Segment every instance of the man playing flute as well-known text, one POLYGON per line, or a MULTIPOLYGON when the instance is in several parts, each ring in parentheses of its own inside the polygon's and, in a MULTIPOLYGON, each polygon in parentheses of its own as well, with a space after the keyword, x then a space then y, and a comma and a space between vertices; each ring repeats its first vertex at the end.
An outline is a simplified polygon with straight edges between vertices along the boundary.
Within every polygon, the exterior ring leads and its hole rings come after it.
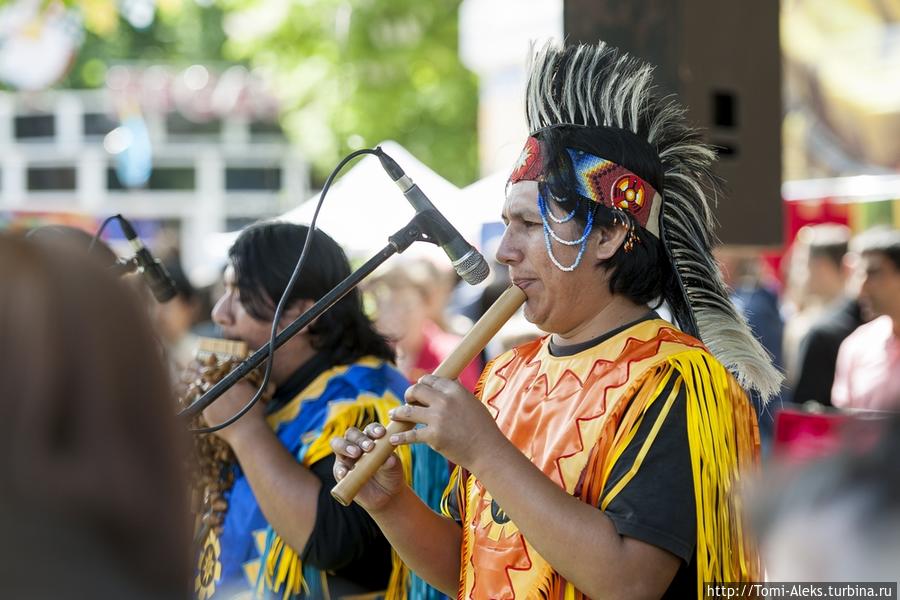
MULTIPOLYGON (((445 593, 467 599, 703 597, 703 582, 751 581, 760 577, 757 560, 741 523, 739 498, 733 495, 739 472, 755 464, 758 454, 756 419, 744 389, 757 389, 766 398, 778 389, 781 377, 730 302, 712 253, 711 166, 715 154, 685 122, 680 105, 653 92, 652 68, 602 43, 594 46, 546 47, 534 56, 527 87, 526 110, 531 134, 509 180, 502 216, 506 227, 497 255, 526 296, 525 317, 550 335, 502 354, 485 368, 475 397, 456 382, 426 374, 405 394, 409 404, 392 410, 392 419, 417 424, 417 428, 390 437, 393 446, 426 443, 458 466, 446 492, 443 517, 429 510, 403 481, 397 457, 390 458, 357 497, 410 568, 445 593), (678 328, 654 312, 665 301, 678 328)), ((377 424, 333 440, 336 479, 341 480, 386 429, 377 424)))

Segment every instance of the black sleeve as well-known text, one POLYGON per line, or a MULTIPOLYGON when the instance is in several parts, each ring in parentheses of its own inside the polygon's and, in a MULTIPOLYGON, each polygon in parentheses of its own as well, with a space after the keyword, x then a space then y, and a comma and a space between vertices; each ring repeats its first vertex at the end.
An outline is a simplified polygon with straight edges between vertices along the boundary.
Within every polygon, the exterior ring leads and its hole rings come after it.
MULTIPOLYGON (((636 474, 612 500, 605 510, 605 514, 611 519, 620 535, 634 538, 661 548, 679 557, 687 564, 691 563, 696 543, 696 506, 687 430, 686 407, 686 393, 683 384, 656 437, 636 474)), ((660 414, 663 406, 680 375, 672 379, 647 411, 633 439, 613 467, 605 489, 610 491, 631 468, 649 433, 660 414)))
POLYGON ((333 454, 311 465, 311 472, 323 482, 318 497, 314 528, 301 557, 303 562, 323 571, 335 571, 374 553, 390 555, 390 548, 380 530, 365 510, 354 502, 348 507, 343 506, 332 497, 330 493, 336 482, 332 471, 335 459, 333 454))
MULTIPOLYGON (((448 495, 446 505, 446 510, 450 518, 460 524, 462 520, 459 505, 459 491, 460 480, 463 480, 463 485, 467 474, 460 469, 453 486, 448 495)), ((452 470, 451 471, 451 478, 453 477, 452 470)))
POLYGON ((812 399, 826 406, 831 405, 831 390, 834 378, 837 357, 840 341, 835 344, 829 335, 814 327, 801 341, 798 354, 798 378, 793 393, 792 400, 798 404, 812 399))

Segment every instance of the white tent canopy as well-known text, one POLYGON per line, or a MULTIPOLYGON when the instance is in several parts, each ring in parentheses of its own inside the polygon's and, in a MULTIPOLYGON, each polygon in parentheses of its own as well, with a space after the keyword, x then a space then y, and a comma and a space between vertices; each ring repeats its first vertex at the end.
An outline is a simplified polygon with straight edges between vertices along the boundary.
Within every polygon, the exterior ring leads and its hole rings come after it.
POLYGON ((482 251, 493 252, 492 247, 485 248, 485 244, 502 232, 502 220, 501 215, 505 197, 506 184, 509 174, 505 171, 498 171, 479 180, 462 189, 459 194, 458 203, 465 211, 466 215, 465 220, 466 224, 464 233, 472 244, 476 244, 482 251))
MULTIPOLYGON (((317 221, 317 227, 332 236, 351 257, 367 258, 388 244, 388 237, 401 228, 415 215, 414 211, 400 190, 383 169, 377 157, 368 155, 349 169, 331 188, 326 197, 317 221)), ((419 187, 443 215, 465 235, 465 229, 460 221, 463 216, 458 200, 459 189, 426 166, 396 142, 388 141, 379 145, 406 173, 419 187)), ((308 224, 312 219, 319 196, 317 195, 282 216, 280 220, 308 224)))
MULTIPOLYGON (((414 216, 414 211, 398 188, 384 171, 376 156, 366 156, 347 170, 333 185, 326 198, 316 226, 330 235, 342 246, 351 258, 367 259, 386 245, 388 237, 397 231, 414 216)), ((381 144, 382 149, 397 162, 439 210, 469 242, 483 250, 483 226, 500 223, 507 173, 499 172, 484 178, 461 190, 430 169, 396 142, 388 141, 381 144)), ((235 240, 239 231, 212 235, 207 244, 208 253, 224 263, 227 250, 235 240)), ((319 196, 317 194, 296 208, 277 218, 289 222, 308 224, 312 218, 319 196)), ((437 248, 417 242, 404 255, 429 256, 439 263, 447 260, 437 248)))

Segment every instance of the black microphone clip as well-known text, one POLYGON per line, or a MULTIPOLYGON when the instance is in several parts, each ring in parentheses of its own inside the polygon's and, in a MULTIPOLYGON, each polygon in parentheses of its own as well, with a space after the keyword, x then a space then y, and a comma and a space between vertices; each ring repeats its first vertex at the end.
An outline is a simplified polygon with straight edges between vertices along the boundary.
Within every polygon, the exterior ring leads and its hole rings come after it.
POLYGON ((418 214, 428 214, 429 229, 426 233, 432 236, 450 259, 453 267, 459 276, 470 285, 475 285, 485 280, 489 273, 489 267, 483 256, 471 245, 461 235, 437 209, 413 181, 405 173, 393 159, 376 146, 375 151, 384 169, 401 190, 418 214))
POLYGON ((140 239, 133 227, 123 216, 117 215, 122 231, 135 252, 132 262, 137 266, 137 271, 142 274, 155 299, 161 304, 173 299, 177 292, 173 279, 165 267, 159 260, 155 259, 140 239))

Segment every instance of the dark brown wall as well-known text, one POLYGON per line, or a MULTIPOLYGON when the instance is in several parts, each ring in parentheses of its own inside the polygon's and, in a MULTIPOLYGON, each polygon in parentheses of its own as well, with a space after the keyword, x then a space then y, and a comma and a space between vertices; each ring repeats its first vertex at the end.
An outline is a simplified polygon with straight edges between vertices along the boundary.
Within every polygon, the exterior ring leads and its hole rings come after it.
POLYGON ((719 200, 717 212, 720 223, 719 236, 723 242, 733 244, 776 245, 782 242, 781 173, 781 84, 778 18, 778 2, 769 0, 564 0, 565 33, 568 41, 592 43, 602 39, 656 65, 657 82, 665 92, 676 92, 688 108, 690 121, 708 132, 708 141, 721 149, 716 172, 726 181, 727 195, 719 200))

